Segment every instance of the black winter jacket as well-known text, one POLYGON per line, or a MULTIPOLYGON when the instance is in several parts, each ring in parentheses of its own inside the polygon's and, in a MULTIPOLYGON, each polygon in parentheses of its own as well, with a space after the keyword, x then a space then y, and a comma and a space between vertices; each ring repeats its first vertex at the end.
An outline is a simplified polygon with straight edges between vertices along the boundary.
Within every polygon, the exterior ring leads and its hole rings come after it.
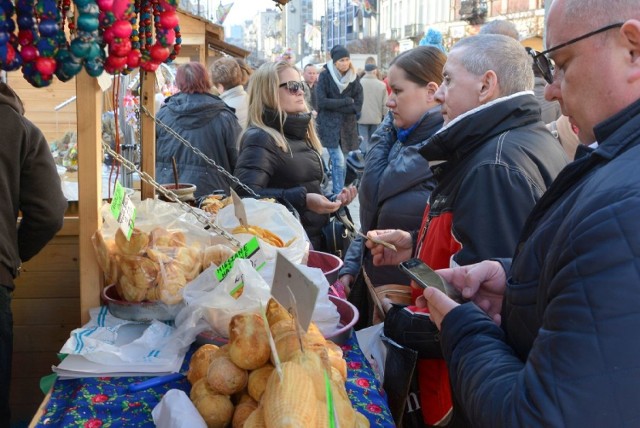
MULTIPOLYGON (((418 151, 422 143, 442 127, 443 119, 439 105, 427 113, 404 142, 397 140, 397 132, 393 124, 393 117, 390 112, 372 136, 371 146, 366 156, 364 173, 359 188, 360 220, 362 232, 366 234, 371 229, 399 229, 411 231, 419 228, 424 210, 430 195, 435 186, 435 180, 427 162, 418 151)), ((374 285, 395 284, 409 284, 409 278, 395 266, 385 266, 373 267, 371 253, 363 244, 362 238, 358 237, 349 246, 340 275, 350 274, 355 277, 363 263, 369 277, 374 285)))
POLYGON ((318 134, 324 147, 329 148, 336 148, 340 146, 344 152, 355 150, 359 147, 359 137, 357 125, 357 118, 360 114, 363 102, 363 92, 359 77, 350 83, 341 94, 330 73, 325 64, 323 71, 319 75, 315 88, 317 104, 317 116, 318 134))
POLYGON ((633 104, 595 127, 595 134, 600 144, 594 151, 579 145, 576 160, 563 170, 532 212, 526 224, 509 274, 502 317, 502 328, 497 327, 474 304, 466 304, 452 310, 444 319, 442 325, 442 347, 450 369, 453 388, 477 427, 635 427, 640 425, 640 341, 637 337, 640 326, 640 180, 638 173, 640 162, 640 99, 633 104))
MULTIPOLYGON (((321 187, 324 172, 320 155, 306 140, 307 129, 311 119, 311 113, 297 115, 288 115, 284 127, 284 135, 291 151, 286 152, 279 148, 270 136, 263 130, 251 126, 246 130, 241 139, 239 156, 234 175, 243 183, 248 186, 262 197, 283 199, 290 203, 299 213, 301 222, 315 249, 322 248, 321 237, 321 229, 329 220, 329 215, 315 213, 306 208, 306 193, 323 194, 321 187)), ((265 115, 265 123, 277 130, 278 126, 273 117, 267 119, 268 111, 265 115)), ((234 189, 241 195, 247 195, 241 188, 234 189)))
MULTIPOLYGON (((217 164, 230 173, 234 170, 237 158, 237 142, 241 129, 234 112, 217 96, 202 93, 194 94, 179 93, 167 98, 156 117, 176 132, 217 164)), ((228 194, 230 184, 226 178, 187 147, 177 140, 161 126, 156 126, 156 180, 160 183, 174 183, 172 157, 175 156, 178 169, 180 182, 195 184, 197 187, 195 195, 197 197, 210 194, 217 190, 223 190, 228 194)))
MULTIPOLYGON (((13 90, 0 81, 0 197, 2 201, 0 205, 0 285, 13 290, 13 280, 21 263, 28 260, 38 253, 62 226, 67 203, 62 191, 60 179, 48 145, 42 133, 34 124, 24 117, 24 109, 20 100, 13 90), (20 211, 22 216, 19 226, 15 226, 20 211)), ((9 308, 0 308, 4 311, 9 308)))

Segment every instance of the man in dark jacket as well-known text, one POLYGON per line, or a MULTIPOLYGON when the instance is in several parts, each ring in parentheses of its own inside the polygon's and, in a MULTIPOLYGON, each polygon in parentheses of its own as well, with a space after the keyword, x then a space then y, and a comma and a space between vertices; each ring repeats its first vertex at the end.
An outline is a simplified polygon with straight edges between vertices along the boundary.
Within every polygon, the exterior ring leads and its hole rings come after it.
MULTIPOLYGON (((475 263, 491 256, 509 257, 513 254, 522 228, 530 211, 566 163, 564 153, 541 120, 539 105, 532 92, 533 76, 531 60, 518 42, 504 35, 479 35, 461 40, 451 51, 443 71, 444 81, 434 96, 442 105, 445 126, 425 143, 420 153, 431 163, 437 183, 426 208, 421 230, 415 235, 400 231, 382 231, 378 237, 395 244, 398 249, 397 253, 381 252, 380 248, 373 248, 374 264, 397 264, 414 254, 435 269, 475 263)), ((424 421, 430 425, 446 425, 451 406, 448 377, 442 359, 420 359, 418 366, 424 421)), ((386 331, 395 340, 413 347, 416 323, 406 312, 418 319, 425 319, 424 314, 415 313, 417 308, 402 309, 397 307, 390 311, 385 324, 386 331)), ((455 419, 463 415, 454 411, 454 426, 463 426, 455 419)), ((420 296, 420 289, 414 288, 414 298, 420 296)))
POLYGON ((13 324, 11 308, 11 300, 14 287, 13 279, 17 277, 21 263, 29 260, 38 253, 62 226, 67 203, 62 193, 60 180, 48 145, 40 130, 24 117, 24 109, 21 101, 9 86, 0 81, 0 198, 2 202, 0 206, 0 426, 8 427, 10 423, 9 397, 13 344, 13 324), (22 217, 18 227, 16 225, 19 211, 22 217))
POLYGON ((637 170, 640 160, 640 11, 636 0, 557 0, 550 6, 546 41, 551 48, 535 57, 547 82, 546 98, 560 101, 563 113, 578 127, 582 143, 598 142, 596 149, 579 145, 575 161, 564 169, 533 210, 526 223, 513 260, 490 261, 440 272, 473 303, 458 304, 432 288, 425 291, 433 321, 440 327, 443 352, 449 366, 453 390, 476 427, 634 427, 640 424, 640 343, 636 336, 640 328, 640 235, 638 224, 640 213, 640 179, 637 170), (556 64, 555 71, 548 65, 551 58, 556 64))

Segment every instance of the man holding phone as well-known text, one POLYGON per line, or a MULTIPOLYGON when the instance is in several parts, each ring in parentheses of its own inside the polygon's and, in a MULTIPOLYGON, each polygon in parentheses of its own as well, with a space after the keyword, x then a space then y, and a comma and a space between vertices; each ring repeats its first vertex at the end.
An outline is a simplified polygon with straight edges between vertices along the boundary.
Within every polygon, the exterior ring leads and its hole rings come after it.
MULTIPOLYGON (((452 49, 443 70, 444 81, 434 96, 441 103, 445 126, 427 141, 420 152, 429 161, 438 183, 431 195, 423 217, 421 229, 413 234, 397 230, 369 231, 370 235, 395 245, 398 251, 394 252, 369 241, 365 244, 371 249, 374 265, 398 264, 415 255, 434 269, 474 263, 490 257, 510 257, 513 253, 522 228, 531 209, 566 163, 565 154, 542 122, 539 105, 532 91, 534 80, 531 58, 516 40, 502 35, 479 35, 461 40, 452 49)), ((447 371, 443 360, 425 359, 418 362, 423 420, 426 425, 447 426, 467 426, 464 415, 452 408, 447 371)), ((426 318, 415 308, 395 308, 389 312, 385 321, 385 331, 400 334, 392 338, 401 344, 412 345, 408 338, 416 337, 415 318, 426 318)), ((422 294, 422 290, 414 287, 414 299, 422 294)))
POLYGON ((424 292, 435 323, 440 327, 443 352, 449 366, 453 388, 466 413, 477 426, 506 427, 634 427, 640 425, 640 342, 636 336, 640 328, 640 234, 637 220, 640 213, 640 177, 636 171, 640 162, 640 11, 637 0, 555 0, 550 7, 547 24, 547 51, 537 54, 535 60, 547 82, 546 99, 559 101, 563 112, 579 129, 579 138, 584 145, 597 141, 597 148, 578 147, 575 161, 566 167, 533 210, 525 226, 513 260, 492 261, 441 271, 472 302, 460 305, 432 288, 424 292))

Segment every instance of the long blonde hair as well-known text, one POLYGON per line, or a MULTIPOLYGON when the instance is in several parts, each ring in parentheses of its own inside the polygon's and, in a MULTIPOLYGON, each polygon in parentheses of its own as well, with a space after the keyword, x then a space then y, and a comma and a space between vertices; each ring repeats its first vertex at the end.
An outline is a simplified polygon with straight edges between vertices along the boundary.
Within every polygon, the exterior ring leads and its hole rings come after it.
MULTIPOLYGON (((291 68, 300 73, 296 67, 284 61, 265 63, 254 72, 249 80, 248 95, 248 121, 247 128, 243 133, 247 131, 251 127, 255 127, 264 131, 272 137, 278 147, 286 152, 291 150, 284 135, 284 125, 287 115, 280 105, 278 91, 280 83, 279 74, 287 68, 291 68), (273 110, 278 113, 280 120, 280 132, 264 124, 263 115, 265 107, 273 110)), ((322 151, 322 146, 316 132, 314 120, 311 121, 307 129, 306 142, 319 153, 322 151)), ((310 111, 309 106, 305 104, 307 113, 310 111)))

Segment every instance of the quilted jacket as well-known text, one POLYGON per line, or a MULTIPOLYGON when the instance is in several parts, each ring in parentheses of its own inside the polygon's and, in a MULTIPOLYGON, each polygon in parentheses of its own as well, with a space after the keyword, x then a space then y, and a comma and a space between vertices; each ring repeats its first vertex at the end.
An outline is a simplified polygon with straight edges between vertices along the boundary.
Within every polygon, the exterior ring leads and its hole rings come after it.
POLYGON ((637 336, 640 326, 640 181, 637 169, 640 164, 640 100, 597 126, 594 131, 600 146, 592 151, 581 146, 576 160, 563 170, 532 212, 525 226, 509 275, 502 317, 502 328, 495 326, 475 305, 468 303, 456 308, 445 317, 442 324, 442 348, 449 365, 453 388, 474 424, 480 427, 640 427, 640 341, 637 336))

